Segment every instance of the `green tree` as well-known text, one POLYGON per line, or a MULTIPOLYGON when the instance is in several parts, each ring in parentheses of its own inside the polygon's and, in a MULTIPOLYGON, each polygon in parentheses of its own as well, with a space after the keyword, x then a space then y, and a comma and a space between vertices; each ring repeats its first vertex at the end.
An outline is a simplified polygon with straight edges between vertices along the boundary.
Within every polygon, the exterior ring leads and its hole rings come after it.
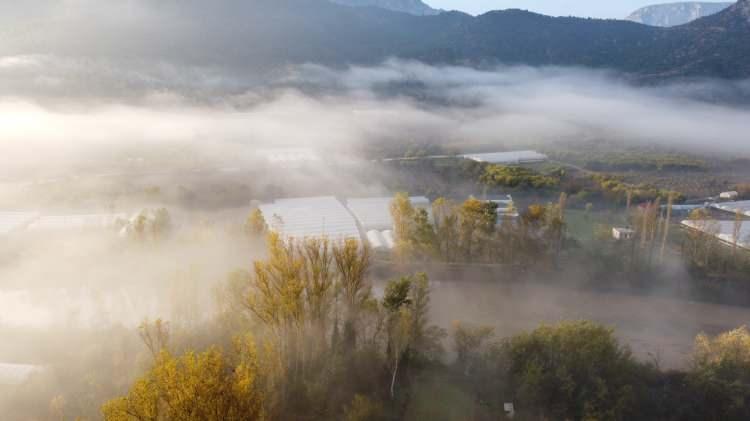
POLYGON ((612 330, 589 322, 565 322, 552 326, 544 325, 530 333, 525 333, 509 339, 504 346, 504 353, 508 363, 508 372, 511 388, 515 391, 516 401, 521 408, 549 419, 593 420, 597 419, 620 420, 630 419, 636 405, 636 397, 638 366, 627 349, 619 345, 613 334, 612 330))

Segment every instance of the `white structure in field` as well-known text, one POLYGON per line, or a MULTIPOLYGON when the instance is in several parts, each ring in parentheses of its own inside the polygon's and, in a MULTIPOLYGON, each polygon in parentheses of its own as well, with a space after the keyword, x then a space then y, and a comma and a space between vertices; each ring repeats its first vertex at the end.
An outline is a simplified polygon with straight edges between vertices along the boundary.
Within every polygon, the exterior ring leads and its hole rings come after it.
POLYGON ((0 363, 0 385, 9 385, 13 386, 22 384, 33 374, 43 369, 39 366, 23 364, 12 364, 0 363))
POLYGON ((735 214, 739 211, 742 215, 750 217, 750 199, 745 201, 725 202, 712 204, 711 206, 716 209, 735 214))
POLYGON ((333 196, 318 197, 287 199, 280 199, 271 204, 264 204, 259 207, 270 229, 285 238, 326 238, 336 241, 351 239, 361 240, 360 232, 355 219, 343 204, 333 196))
MULTIPOLYGON (((390 210, 394 197, 374 197, 366 198, 348 199, 346 203, 347 207, 355 217, 360 227, 366 234, 365 236, 370 247, 376 250, 389 250, 395 248, 395 242, 393 232, 393 222, 390 210)), ((409 197, 413 207, 417 209, 424 209, 431 212, 431 204, 428 198, 421 196, 409 197)))
MULTIPOLYGON (((390 211, 390 207, 395 197, 374 197, 372 198, 367 198, 347 199, 346 205, 357 220, 364 231, 377 230, 385 230, 393 228, 393 223, 390 211)), ((424 209, 430 211, 430 202, 428 198, 420 196, 415 197, 410 197, 410 201, 415 209, 424 209)))
POLYGON ((107 229, 114 228, 118 221, 126 221, 129 217, 125 214, 80 214, 78 215, 55 215, 43 216, 31 223, 28 227, 28 231, 45 231, 68 230, 103 229, 107 229))
POLYGON ((487 200, 498 205, 497 212, 497 225, 502 224, 506 218, 515 219, 519 217, 519 213, 515 208, 513 199, 511 195, 507 195, 502 199, 491 199, 487 200))
POLYGON ((728 192, 724 192, 720 193, 719 198, 723 200, 735 200, 739 197, 739 193, 736 191, 726 191, 728 192))
POLYGON ((549 158, 545 155, 535 151, 529 150, 524 150, 520 151, 505 152, 491 153, 468 154, 462 155, 463 158, 484 163, 506 165, 517 165, 531 163, 547 162, 549 158))
POLYGON ((258 151, 259 156, 266 160, 269 164, 286 168, 293 167, 298 167, 306 164, 318 162, 320 161, 320 157, 310 148, 282 148, 262 149, 258 151))
MULTIPOLYGON (((735 234, 736 222, 731 220, 684 220, 681 225, 691 229, 700 231, 708 235, 714 236, 721 241, 729 245, 734 245, 735 241, 735 234)), ((737 245, 742 248, 750 250, 750 221, 742 221, 737 238, 737 245)))
POLYGON ((26 212, 0 212, 0 235, 10 234, 16 232, 24 230, 34 221, 40 216, 36 213, 26 212))
POLYGON ((619 240, 629 240, 633 238, 635 234, 635 232, 633 229, 621 227, 614 227, 612 230, 612 235, 614 239, 619 240))

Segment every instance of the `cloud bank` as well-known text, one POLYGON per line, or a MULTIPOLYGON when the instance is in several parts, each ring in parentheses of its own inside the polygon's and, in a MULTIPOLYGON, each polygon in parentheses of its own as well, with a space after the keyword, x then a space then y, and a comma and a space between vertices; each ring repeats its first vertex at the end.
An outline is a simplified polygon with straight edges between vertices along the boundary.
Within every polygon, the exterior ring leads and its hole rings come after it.
POLYGON ((271 146, 306 146, 353 150, 367 144, 385 144, 409 140, 465 146, 478 145, 500 149, 520 144, 599 139, 617 141, 635 145, 654 145, 735 157, 750 156, 747 132, 750 109, 740 101, 726 100, 730 93, 737 99, 750 91, 748 82, 703 81, 655 87, 636 87, 610 73, 583 69, 508 67, 480 70, 458 67, 433 67, 418 63, 393 60, 376 67, 328 68, 312 64, 295 67, 261 83, 251 78, 239 79, 218 71, 214 73, 169 65, 143 73, 136 69, 101 63, 92 65, 47 57, 0 57, 0 131, 0 151, 8 160, 3 172, 73 166, 105 156, 110 158, 141 147, 144 151, 190 145, 194 153, 208 157, 236 156, 238 151, 271 146))

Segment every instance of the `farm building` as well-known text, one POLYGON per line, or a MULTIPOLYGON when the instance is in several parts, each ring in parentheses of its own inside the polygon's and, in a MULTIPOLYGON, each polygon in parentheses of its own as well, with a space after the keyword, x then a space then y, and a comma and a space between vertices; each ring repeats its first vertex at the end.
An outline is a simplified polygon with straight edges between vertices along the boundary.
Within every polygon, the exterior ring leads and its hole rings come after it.
POLYGON ((724 192, 720 193, 719 198, 722 200, 735 200, 739 197, 739 193, 736 191, 726 191, 728 192, 724 192))
POLYGON ((0 212, 0 235, 5 235, 24 230, 33 222, 38 218, 38 214, 29 212, 0 212))
POLYGON ((519 213, 515 208, 513 199, 511 195, 507 195, 502 198, 494 199, 488 199, 488 202, 494 203, 498 205, 497 212, 498 220, 498 224, 500 224, 507 218, 515 219, 519 217, 519 213))
MULTIPOLYGON (((700 231, 706 234, 714 236, 723 242, 729 245, 734 245, 734 234, 736 226, 735 221, 727 220, 728 221, 712 220, 686 220, 681 223, 686 228, 700 231)), ((742 248, 750 250, 750 221, 745 221, 740 227, 737 240, 737 245, 742 248)))
MULTIPOLYGON (((346 206, 354 216, 365 235, 368 244, 375 250, 390 250, 394 248, 396 244, 393 234, 393 220, 391 217, 391 204, 393 201, 393 197, 370 197, 358 199, 347 199, 346 206)), ((415 196, 408 198, 415 209, 424 209, 430 212, 430 199, 423 196, 415 196)))
POLYGON ((717 203, 710 205, 715 209, 716 209, 734 214, 736 214, 738 211, 745 216, 750 217, 750 199, 745 201, 725 202, 721 203, 717 203))
POLYGON ((545 155, 535 151, 529 150, 524 150, 521 151, 469 154, 462 155, 463 158, 484 163, 504 165, 515 165, 544 162, 548 161, 548 157, 545 155))
MULTIPOLYGON (((347 207, 355 217, 359 225, 366 234, 365 236, 368 243, 374 250, 389 250, 395 248, 395 242, 393 232, 393 222, 390 211, 390 206, 394 197, 374 197, 372 198, 347 199, 347 207)), ((415 208, 420 209, 424 209, 430 212, 430 200, 422 196, 410 197, 410 201, 415 208)))
MULTIPOLYGON (((390 211, 390 207, 394 197, 374 197, 372 198, 365 198, 347 199, 346 205, 358 222, 364 231, 377 230, 387 230, 393 228, 393 223, 390 211)), ((409 198, 414 208, 430 210, 430 200, 425 197, 419 196, 409 198)))
POLYGON ((0 385, 13 386, 24 383, 31 375, 41 370, 41 367, 32 365, 20 364, 14 364, 0 363, 0 385))
POLYGON ((330 196, 319 197, 284 199, 280 199, 271 204, 263 204, 258 207, 263 214, 266 222, 271 230, 286 238, 328 238, 335 241, 350 239, 362 240, 355 219, 343 204, 334 197, 330 196))
POLYGON ((320 161, 320 157, 310 148, 273 148, 271 149, 263 149, 258 151, 259 156, 267 162, 268 164, 285 168, 292 168, 299 167, 303 165, 320 161))
POLYGON ((614 227, 612 230, 612 237, 616 240, 628 240, 632 239, 635 235, 635 231, 633 229, 624 227, 614 227))
MULTIPOLYGON (((699 209, 703 209, 707 208, 707 204, 693 204, 695 205, 687 204, 683 204, 679 205, 671 205, 671 214, 674 216, 678 215, 685 216, 689 215, 692 211, 699 209)), ((668 205, 662 205, 661 208, 663 211, 667 211, 668 205)))
POLYGON ((40 217, 28 225, 27 231, 46 231, 69 230, 102 229, 107 229, 114 228, 118 221, 125 221, 129 217, 125 214, 109 214, 88 214, 66 215, 46 215, 40 217))

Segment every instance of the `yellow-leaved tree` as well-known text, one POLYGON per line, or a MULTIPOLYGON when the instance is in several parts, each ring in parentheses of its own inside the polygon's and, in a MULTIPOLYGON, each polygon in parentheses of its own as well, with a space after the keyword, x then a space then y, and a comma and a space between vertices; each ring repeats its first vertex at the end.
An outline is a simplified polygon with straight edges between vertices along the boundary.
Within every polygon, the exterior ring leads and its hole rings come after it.
POLYGON ((105 421, 210 421, 261 420, 265 419, 263 383, 253 339, 249 337, 236 342, 236 362, 226 356, 216 347, 201 353, 189 352, 177 358, 165 350, 161 351, 152 369, 134 383, 127 395, 110 401, 103 406, 102 410, 105 421))

